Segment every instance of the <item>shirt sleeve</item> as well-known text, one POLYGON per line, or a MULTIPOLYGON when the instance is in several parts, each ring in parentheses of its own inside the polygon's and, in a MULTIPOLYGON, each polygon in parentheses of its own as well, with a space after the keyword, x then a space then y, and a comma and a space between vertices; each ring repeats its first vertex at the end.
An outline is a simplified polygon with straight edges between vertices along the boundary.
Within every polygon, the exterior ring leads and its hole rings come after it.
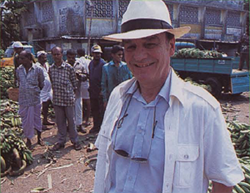
POLYGON ((75 72, 73 67, 71 67, 70 70, 70 80, 72 84, 74 90, 78 89, 77 88, 77 80, 75 72))
POLYGON ((101 89, 103 97, 103 102, 107 102, 108 99, 106 98, 108 97, 107 94, 107 89, 108 85, 107 80, 107 75, 104 65, 102 68, 102 76, 101 85, 101 89))
POLYGON ((17 70, 14 70, 14 74, 16 78, 17 81, 20 82, 19 73, 19 69, 15 69, 17 70))
POLYGON ((234 149, 226 123, 220 108, 217 108, 214 114, 209 113, 207 123, 207 127, 205 128, 204 139, 205 173, 209 180, 223 184, 227 186, 233 186, 240 182, 244 177, 242 170, 234 149))
POLYGON ((42 89, 44 86, 44 79, 45 81, 44 73, 42 68, 39 68, 38 80, 39 84, 39 88, 42 89))

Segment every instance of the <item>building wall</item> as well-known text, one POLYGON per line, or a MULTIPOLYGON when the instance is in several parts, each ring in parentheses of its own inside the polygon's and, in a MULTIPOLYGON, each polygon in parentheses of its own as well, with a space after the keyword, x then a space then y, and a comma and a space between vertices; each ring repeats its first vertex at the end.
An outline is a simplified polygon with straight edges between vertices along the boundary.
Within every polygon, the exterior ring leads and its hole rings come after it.
MULTIPOLYGON (((28 12, 25 13, 22 18, 23 40, 29 39, 37 42, 42 41, 46 41, 46 49, 50 48, 56 42, 63 45, 63 42, 72 42, 72 48, 79 47, 86 47, 87 39, 90 34, 90 38, 100 38, 105 35, 113 33, 120 32, 122 16, 131 0, 90 0, 93 4, 93 12, 91 7, 87 0, 35 0, 29 4, 28 12), (83 37, 79 39, 74 39, 74 37, 83 37)), ((243 10, 243 0, 213 0, 209 1, 205 0, 164 0, 169 9, 173 26, 176 27, 188 25, 192 27, 191 32, 182 38, 199 39, 207 39, 227 41, 238 41, 245 30, 247 12, 243 10)))

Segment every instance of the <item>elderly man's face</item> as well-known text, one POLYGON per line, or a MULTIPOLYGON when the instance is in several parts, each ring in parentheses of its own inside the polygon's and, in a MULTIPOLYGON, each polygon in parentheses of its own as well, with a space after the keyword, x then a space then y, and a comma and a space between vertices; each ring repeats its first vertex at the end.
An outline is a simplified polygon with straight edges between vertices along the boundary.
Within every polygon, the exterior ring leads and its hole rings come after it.
POLYGON ((94 60, 99 61, 101 58, 101 53, 97 52, 94 52, 92 53, 94 60))
POLYGON ((63 60, 63 54, 61 49, 57 48, 55 48, 52 53, 53 61, 54 59, 55 64, 61 64, 63 60))
POLYGON ((156 35, 145 38, 132 40, 124 40, 124 47, 125 59, 129 68, 133 74, 140 84, 146 85, 150 84, 153 85, 159 82, 164 82, 168 75, 170 68, 170 56, 174 55, 175 43, 175 39, 169 40, 166 37, 166 33, 156 35))
POLYGON ((67 57, 68 63, 72 65, 73 66, 76 60, 76 55, 72 54, 67 54, 67 57))
POLYGON ((22 48, 14 48, 15 52, 19 54, 25 49, 22 48))
POLYGON ((38 62, 42 64, 43 64, 47 62, 47 55, 45 54, 43 54, 38 57, 38 62))
POLYGON ((31 65, 32 64, 32 60, 28 57, 27 56, 25 51, 22 51, 19 56, 19 60, 21 64, 25 67, 27 67, 31 65))

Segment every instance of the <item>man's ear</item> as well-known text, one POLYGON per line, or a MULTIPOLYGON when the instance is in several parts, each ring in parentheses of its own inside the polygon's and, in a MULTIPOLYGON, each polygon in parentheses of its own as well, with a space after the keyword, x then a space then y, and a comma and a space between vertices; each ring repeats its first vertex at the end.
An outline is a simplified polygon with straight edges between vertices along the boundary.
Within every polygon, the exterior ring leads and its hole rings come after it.
POLYGON ((169 41, 170 47, 170 56, 173 56, 175 52, 175 38, 173 38, 169 41))

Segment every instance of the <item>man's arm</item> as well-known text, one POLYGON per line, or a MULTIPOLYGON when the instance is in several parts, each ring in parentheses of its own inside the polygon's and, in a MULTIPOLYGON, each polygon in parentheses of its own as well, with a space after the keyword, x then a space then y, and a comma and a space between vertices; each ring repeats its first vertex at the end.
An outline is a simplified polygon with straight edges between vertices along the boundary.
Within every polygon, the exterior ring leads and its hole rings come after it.
POLYGON ((212 193, 232 193, 232 191, 233 187, 228 187, 222 184, 216 182, 212 182, 212 193))
POLYGON ((101 88, 101 92, 103 97, 103 101, 106 105, 107 101, 107 86, 108 88, 107 80, 107 76, 106 71, 104 65, 102 68, 102 73, 101 88))
POLYGON ((71 83, 73 87, 74 92, 76 92, 77 88, 77 79, 75 71, 73 67, 70 68, 70 73, 69 78, 71 83))
POLYGON ((40 89, 41 91, 44 86, 44 81, 45 79, 44 74, 42 69, 40 68, 38 76, 38 81, 39 85, 38 85, 40 89))

